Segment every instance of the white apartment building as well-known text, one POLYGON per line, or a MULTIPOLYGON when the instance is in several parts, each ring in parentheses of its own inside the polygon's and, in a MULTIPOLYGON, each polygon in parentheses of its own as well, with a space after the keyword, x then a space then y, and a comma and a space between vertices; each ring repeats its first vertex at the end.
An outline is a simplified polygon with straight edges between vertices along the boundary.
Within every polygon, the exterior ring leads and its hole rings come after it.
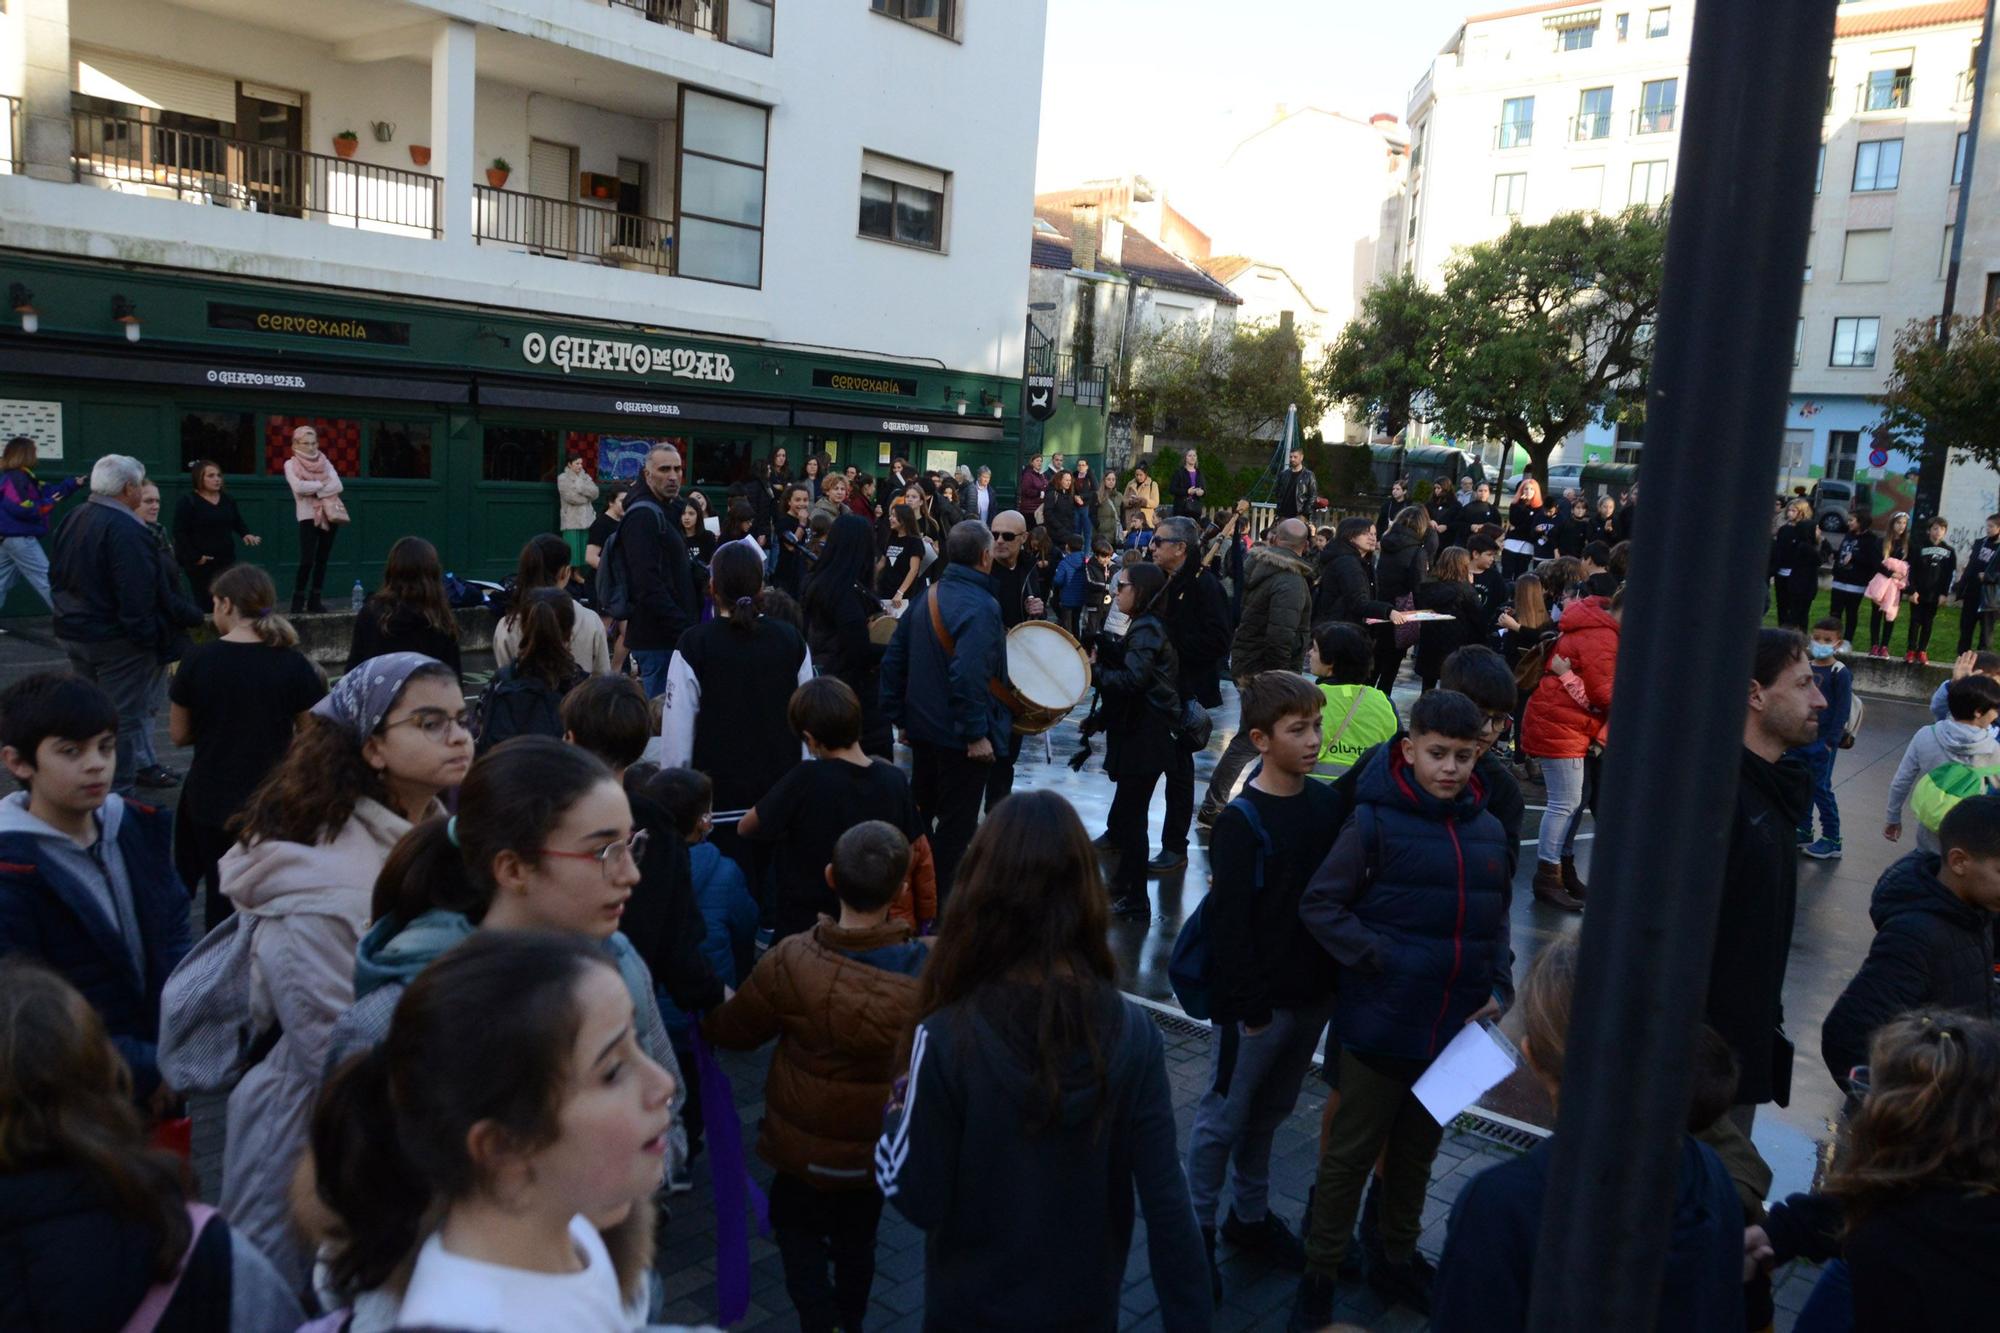
MULTIPOLYGON (((1898 329, 1938 312, 1971 92, 1970 71, 1983 9, 1979 0, 1912 5, 1894 0, 1856 0, 1841 6, 1830 66, 1808 262, 1804 272, 1781 481, 1787 486, 1820 477, 1874 477, 1880 506, 1903 507, 1914 461, 1890 450, 1885 465, 1870 467, 1880 413, 1865 400, 1883 387, 1898 329)), ((1413 158, 1393 241, 1400 264, 1435 283, 1458 248, 1495 238, 1517 219, 1531 224, 1573 210, 1615 212, 1631 205, 1657 203, 1673 189, 1695 4, 1535 4, 1468 18, 1416 86, 1409 105, 1413 158)), ((1636 461, 1642 443, 1599 425, 1568 441, 1560 461, 1636 461)))
POLYGON ((950 462, 991 454, 997 475, 1013 476, 1027 284, 1025 214, 1032 202, 1045 0, 55 0, 12 0, 0 21, 0 275, 17 318, 0 322, 0 428, 44 432, 43 457, 88 457, 118 442, 169 476, 194 457, 219 457, 242 499, 279 506, 271 442, 296 420, 323 420, 363 488, 347 556, 372 569, 386 535, 434 521, 457 570, 510 567, 521 537, 553 521, 545 483, 564 456, 588 455, 611 480, 647 439, 682 441, 695 481, 720 488, 778 447, 875 465, 883 449, 950 462), (386 518, 375 532, 367 483, 380 479, 386 518))

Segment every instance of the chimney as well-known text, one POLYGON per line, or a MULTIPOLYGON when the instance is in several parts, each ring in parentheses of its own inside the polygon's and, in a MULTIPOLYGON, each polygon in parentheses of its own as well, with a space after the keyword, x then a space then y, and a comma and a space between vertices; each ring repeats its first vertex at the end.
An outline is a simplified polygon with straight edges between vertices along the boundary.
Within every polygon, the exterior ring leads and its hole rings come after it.
POLYGON ((1100 246, 1100 253, 1103 260, 1114 268, 1122 266, 1122 251, 1126 228, 1126 224, 1120 219, 1107 219, 1103 225, 1100 246))
POLYGON ((1072 214, 1072 257, 1073 268, 1087 272, 1096 270, 1099 251, 1098 211, 1096 205, 1079 205, 1074 207, 1072 214))

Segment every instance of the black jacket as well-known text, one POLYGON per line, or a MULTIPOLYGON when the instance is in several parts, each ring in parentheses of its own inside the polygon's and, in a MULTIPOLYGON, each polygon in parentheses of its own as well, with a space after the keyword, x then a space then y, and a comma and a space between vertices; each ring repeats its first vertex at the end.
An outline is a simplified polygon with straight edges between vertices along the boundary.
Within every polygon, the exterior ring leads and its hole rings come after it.
POLYGON ((1385 537, 1397 515, 1411 502, 1407 497, 1399 501, 1392 496, 1384 499, 1378 512, 1376 526, 1378 538, 1385 537))
POLYGON ((1798 858, 1794 835, 1812 800, 1812 775, 1802 762, 1789 758, 1772 765, 1746 749, 1742 754, 1708 986, 1705 1018, 1729 1043, 1741 1067, 1736 1103, 1752 1105, 1789 1100, 1790 1044, 1782 1038, 1784 976, 1795 923, 1798 858))
POLYGON ((1328 546, 1321 560, 1313 608, 1313 621, 1338 620, 1360 625, 1369 619, 1386 620, 1391 606, 1376 597, 1376 570, 1350 543, 1335 541, 1328 546))
POLYGON ((457 675, 462 673, 460 641, 435 628, 419 609, 400 604, 390 611, 385 625, 379 600, 371 599, 354 619, 345 669, 352 672, 363 661, 396 652, 417 652, 444 663, 457 675))
MULTIPOLYGON (((806 639, 818 674, 833 676, 852 687, 862 704, 862 748, 867 754, 889 757, 893 752, 891 729, 881 710, 880 667, 887 645, 873 642, 869 630, 871 618, 881 613, 878 600, 856 584, 843 589, 816 589, 805 603, 806 639)), ((920 604, 914 592, 908 606, 920 604)))
POLYGON ((1985 570, 2000 551, 2000 540, 1981 536, 1969 548, 1964 567, 1956 588, 1956 595, 1962 599, 1970 609, 1982 606, 1982 583, 1985 570))
POLYGON ((160 545, 142 520, 118 502, 94 499, 72 511, 55 532, 50 574, 55 636, 66 641, 88 643, 124 642, 169 658, 186 629, 202 622, 202 611, 178 591, 160 545))
POLYGON ((1172 515, 1200 519, 1204 507, 1206 487, 1202 473, 1198 469, 1191 478, 1184 464, 1172 470, 1168 484, 1168 492, 1171 502, 1172 515), (1188 491, 1199 488, 1204 491, 1204 496, 1189 496, 1188 491))
POLYGON ((1316 475, 1310 468, 1302 468, 1295 474, 1287 465, 1279 474, 1275 489, 1275 515, 1280 520, 1292 517, 1302 517, 1310 521, 1314 514, 1319 491, 1316 475))
POLYGON ((1112 779, 1161 772, 1167 767, 1174 741, 1169 730, 1180 713, 1179 661, 1160 616, 1148 611, 1132 621, 1118 649, 1108 654, 1097 676, 1107 741, 1105 771, 1112 779))
POLYGON ((1403 596, 1413 596, 1428 572, 1428 560, 1424 543, 1404 530, 1393 529, 1382 540, 1376 563, 1375 585, 1377 598, 1393 606, 1403 596))
POLYGON ((1913 852, 1893 864, 1877 882, 1869 911, 1877 932, 1863 964, 1829 1012, 1822 1027, 1822 1053, 1831 1075, 1845 1089, 1849 1070, 1868 1063, 1868 1045, 1877 1028, 1905 1011, 1931 1007, 1962 1011, 1982 1017, 1992 1017, 1993 915, 1957 898, 1937 879, 1941 859, 1935 853, 1913 852))
POLYGON ((1793 1195, 1771 1208, 1766 1227, 1778 1265, 1801 1257, 1817 1262, 1840 1256, 1847 1263, 1853 1291, 1853 1326, 1856 1333, 1950 1333, 1991 1326, 2000 1303, 2000 1272, 1991 1259, 2000 1243, 2000 1196, 1971 1194, 1943 1186, 1931 1186, 1881 1208, 1844 1233, 1840 1202, 1823 1195, 1793 1195))
POLYGON ((1483 642, 1487 634, 1487 616, 1477 590, 1468 582, 1434 580, 1421 586, 1415 594, 1416 609, 1440 612, 1452 616, 1453 620, 1422 623, 1416 656, 1416 665, 1421 679, 1431 679, 1440 673, 1445 658, 1462 646, 1483 642))
POLYGON ((1455 519, 1454 544, 1463 546, 1475 528, 1486 526, 1499 526, 1499 512, 1493 504, 1475 499, 1459 506, 1455 519))
POLYGON ((1207 709, 1221 706, 1218 669, 1230 646, 1230 631, 1227 600, 1219 581, 1190 556, 1160 595, 1159 613, 1179 660, 1179 688, 1182 697, 1196 699, 1207 709))
POLYGON ((658 984, 684 1013, 696 1016, 723 1003, 723 987, 702 949, 707 927, 694 898, 690 849, 665 808, 643 793, 642 783, 626 786, 634 825, 650 834, 639 881, 627 903, 620 927, 658 984))
POLYGON ((1842 541, 1833 563, 1833 583, 1837 586, 1844 585, 1864 590, 1871 579, 1880 572, 1884 549, 1880 535, 1871 530, 1858 533, 1851 533, 1842 541))
MULTIPOLYGON (((1262 1026, 1270 1022, 1273 1008, 1300 1008, 1332 995, 1337 973, 1331 956, 1318 945, 1299 917, 1299 903, 1306 885, 1332 846, 1348 807, 1328 783, 1307 780, 1301 794, 1282 803, 1298 802, 1293 830, 1305 829, 1305 840, 1274 838, 1264 859, 1262 888, 1257 885, 1258 840, 1241 812, 1227 807, 1215 821, 1209 856, 1211 882, 1205 910, 1212 946, 1211 1018, 1217 1023, 1262 1026)), ((1266 808, 1281 800, 1247 788, 1237 798, 1266 808)), ((1267 837, 1277 830, 1266 820, 1267 837)))
POLYGON ((679 503, 661 507, 650 496, 629 505, 619 528, 615 556, 625 564, 632 610, 627 627, 627 647, 635 651, 674 649, 682 633, 699 621, 699 608, 692 561, 680 529, 679 503))
POLYGON ((1957 567, 1956 551, 1948 542, 1937 544, 1925 542, 1916 549, 1911 565, 1908 592, 1923 599, 1921 604, 1934 607, 1942 605, 1950 593, 1957 567))
POLYGON ((1809 519, 1781 526, 1774 538, 1768 569, 1769 575, 1789 586, 1816 587, 1821 563, 1817 529, 1809 519))
POLYGON ((1588 518, 1579 520, 1569 513, 1563 513, 1556 519, 1552 532, 1552 542, 1554 553, 1559 556, 1580 557, 1584 547, 1592 538, 1592 521, 1588 518))

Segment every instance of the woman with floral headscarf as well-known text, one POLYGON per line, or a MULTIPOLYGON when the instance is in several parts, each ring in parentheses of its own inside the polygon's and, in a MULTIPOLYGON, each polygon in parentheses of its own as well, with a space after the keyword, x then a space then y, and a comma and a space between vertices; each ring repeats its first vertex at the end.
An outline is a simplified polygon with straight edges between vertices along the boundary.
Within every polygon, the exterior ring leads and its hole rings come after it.
POLYGON ((307 714, 283 760, 251 797, 241 817, 240 841, 220 863, 221 890, 241 917, 231 928, 250 931, 250 1015, 252 1030, 282 1033, 275 1046, 229 1094, 221 1205, 233 1226, 267 1254, 296 1291, 304 1289, 311 1261, 293 1226, 288 1193, 322 1077, 332 1025, 352 1003, 355 950, 370 914, 374 882, 393 845, 418 821, 444 811, 438 796, 462 780, 474 754, 459 680, 453 669, 418 653, 393 653, 370 659, 345 675, 307 714))
POLYGON ((1552 555, 1551 539, 1554 523, 1553 511, 1545 504, 1540 483, 1532 475, 1521 480, 1508 511, 1508 527, 1502 543, 1504 576, 1511 580, 1528 571, 1534 561, 1552 555))

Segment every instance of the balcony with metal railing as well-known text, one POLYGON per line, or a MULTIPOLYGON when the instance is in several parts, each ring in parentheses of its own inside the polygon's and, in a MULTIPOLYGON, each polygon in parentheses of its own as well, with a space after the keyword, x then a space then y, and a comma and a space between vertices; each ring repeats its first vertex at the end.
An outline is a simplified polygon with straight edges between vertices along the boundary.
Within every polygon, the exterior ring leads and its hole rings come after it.
POLYGON ((635 13, 649 22, 767 55, 771 53, 773 8, 771 0, 698 0, 607 0, 611 8, 635 13))
POLYGON ((1108 367, 1102 364, 1089 364, 1079 367, 1074 354, 1063 354, 1056 358, 1055 372, 1059 397, 1072 399, 1081 408, 1103 409, 1107 403, 1108 367))
POLYGON ((1532 147, 1534 124, 1532 120, 1501 121, 1494 129, 1494 145, 1498 150, 1532 147))
POLYGON ((1569 142, 1581 143, 1605 140, 1610 136, 1612 117, 1610 111, 1580 114, 1569 120, 1569 142))
POLYGON ((665 219, 475 184, 476 206, 473 233, 476 244, 500 246, 553 258, 666 274, 674 272, 673 222, 665 219))
POLYGON ((80 181, 110 190, 241 210, 317 220, 331 225, 422 237, 440 235, 440 181, 429 174, 273 145, 175 128, 132 117, 77 110, 73 115, 72 165, 80 181))
POLYGON ((1676 124, 1676 106, 1670 105, 1638 109, 1631 113, 1631 132, 1636 135, 1646 135, 1672 132, 1676 124))
POLYGON ((1858 86, 1856 109, 1861 113, 1900 110, 1909 108, 1913 75, 1883 71, 1875 74, 1858 86))

